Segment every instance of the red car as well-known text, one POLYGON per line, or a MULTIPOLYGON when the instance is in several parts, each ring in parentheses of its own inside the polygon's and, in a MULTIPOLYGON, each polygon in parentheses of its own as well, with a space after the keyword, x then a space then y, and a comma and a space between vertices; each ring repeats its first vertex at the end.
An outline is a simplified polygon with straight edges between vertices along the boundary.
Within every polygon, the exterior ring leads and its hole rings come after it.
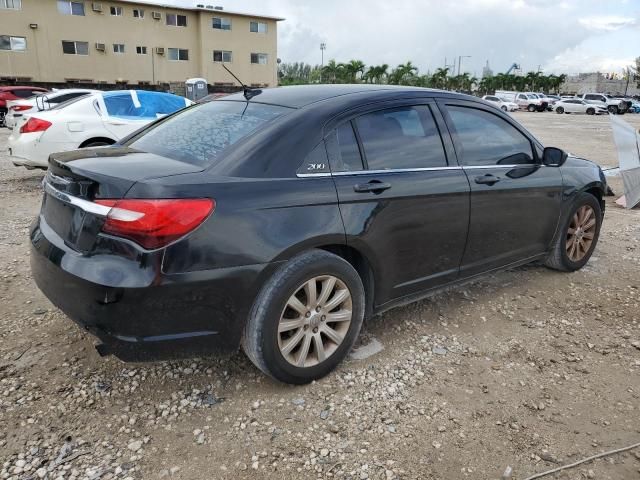
POLYGON ((21 86, 0 86, 0 126, 4 126, 4 118, 7 112, 6 102, 8 101, 28 98, 38 94, 48 93, 47 89, 39 87, 21 86))

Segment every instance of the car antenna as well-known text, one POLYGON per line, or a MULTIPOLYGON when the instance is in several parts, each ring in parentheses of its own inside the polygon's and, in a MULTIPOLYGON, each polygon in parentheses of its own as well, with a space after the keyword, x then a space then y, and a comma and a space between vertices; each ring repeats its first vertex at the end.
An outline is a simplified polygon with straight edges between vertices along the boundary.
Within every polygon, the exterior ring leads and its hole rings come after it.
POLYGON ((233 78, 239 82, 243 89, 243 94, 246 100, 248 101, 252 98, 262 93, 262 90, 246 86, 231 70, 227 68, 223 61, 222 66, 233 78))

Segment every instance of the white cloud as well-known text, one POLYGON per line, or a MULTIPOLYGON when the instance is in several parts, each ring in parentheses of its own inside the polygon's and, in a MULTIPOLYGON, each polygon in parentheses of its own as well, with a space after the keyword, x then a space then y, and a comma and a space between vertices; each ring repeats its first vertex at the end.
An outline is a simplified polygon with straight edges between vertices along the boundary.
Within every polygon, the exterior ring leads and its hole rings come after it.
POLYGON ((613 15, 608 15, 604 16, 597 16, 583 17, 578 20, 581 25, 590 30, 597 31, 615 31, 627 27, 636 25, 636 19, 632 17, 628 17, 613 15))
MULTIPOLYGON (((424 72, 443 66, 446 58, 449 65, 462 54, 472 56, 463 60, 463 69, 479 76, 487 59, 494 72, 503 72, 514 62, 521 64, 524 71, 537 70, 540 65, 546 73, 571 73, 588 69, 604 69, 626 64, 629 59, 640 54, 637 50, 640 40, 639 0, 419 0, 232 0, 216 0, 216 4, 230 9, 286 17, 279 25, 278 56, 285 62, 303 61, 312 64, 320 64, 320 42, 327 42, 325 61, 332 58, 342 62, 357 58, 370 65, 386 63, 392 66, 411 60, 424 72)), ((160 2, 193 6, 199 0, 155 0, 160 2)))

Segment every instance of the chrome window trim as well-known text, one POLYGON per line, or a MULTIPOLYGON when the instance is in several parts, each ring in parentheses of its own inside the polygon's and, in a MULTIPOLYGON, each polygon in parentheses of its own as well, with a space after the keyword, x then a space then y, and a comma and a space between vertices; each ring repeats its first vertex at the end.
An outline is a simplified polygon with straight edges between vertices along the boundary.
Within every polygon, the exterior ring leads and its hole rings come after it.
POLYGON ((337 172, 299 173, 296 174, 298 178, 345 176, 352 176, 372 174, 402 173, 432 171, 461 170, 494 169, 498 168, 503 169, 521 168, 535 166, 545 166, 534 162, 533 164, 492 165, 462 166, 429 167, 421 168, 388 169, 386 170, 369 170, 349 171, 337 172))
POLYGON ((86 212, 103 217, 106 217, 111 209, 111 207, 100 205, 93 202, 69 195, 56 189, 52 185, 45 181, 44 184, 44 189, 46 193, 65 203, 75 206, 86 212))

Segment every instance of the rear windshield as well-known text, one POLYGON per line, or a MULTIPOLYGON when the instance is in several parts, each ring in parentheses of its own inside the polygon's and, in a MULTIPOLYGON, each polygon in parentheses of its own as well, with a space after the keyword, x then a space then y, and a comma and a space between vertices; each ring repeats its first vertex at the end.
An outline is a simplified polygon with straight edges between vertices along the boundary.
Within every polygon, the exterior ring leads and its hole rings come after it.
POLYGON ((201 166, 210 166, 217 160, 224 149, 253 133, 271 121, 291 111, 291 108, 262 104, 231 101, 214 101, 190 107, 182 112, 164 121, 159 122, 127 143, 128 147, 201 166))

